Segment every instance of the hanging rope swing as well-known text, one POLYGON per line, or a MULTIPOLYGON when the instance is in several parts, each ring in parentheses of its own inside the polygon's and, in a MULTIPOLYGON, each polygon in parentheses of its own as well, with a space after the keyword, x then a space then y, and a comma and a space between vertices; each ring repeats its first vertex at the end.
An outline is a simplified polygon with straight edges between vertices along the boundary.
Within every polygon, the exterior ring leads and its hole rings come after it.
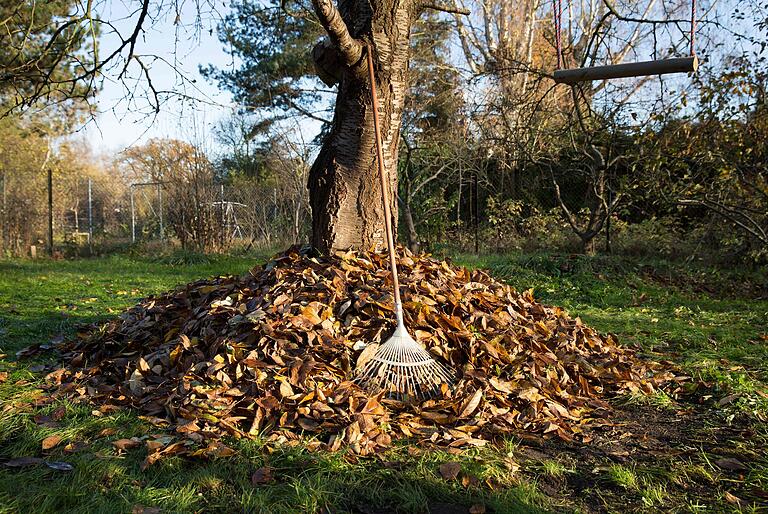
POLYGON ((556 83, 573 84, 590 81, 665 74, 695 72, 698 67, 698 60, 695 54, 696 13, 696 0, 692 0, 691 7, 690 32, 690 56, 638 62, 569 69, 563 69, 564 63, 561 37, 562 27, 562 0, 553 0, 556 48, 557 52, 557 69, 554 73, 554 79, 556 83))

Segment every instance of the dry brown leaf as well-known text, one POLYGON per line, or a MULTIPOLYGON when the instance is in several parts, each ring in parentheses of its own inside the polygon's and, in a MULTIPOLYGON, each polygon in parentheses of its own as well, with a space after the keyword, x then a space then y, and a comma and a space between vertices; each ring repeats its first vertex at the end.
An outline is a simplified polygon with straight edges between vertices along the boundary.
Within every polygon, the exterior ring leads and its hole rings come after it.
POLYGON ((459 418, 462 418, 470 416, 476 410, 480 403, 483 397, 483 393, 482 389, 478 389, 468 401, 463 406, 460 415, 459 413, 459 418))
POLYGON ((141 445, 141 441, 137 438, 132 438, 130 439, 121 439, 113 441, 112 444, 114 447, 120 450, 126 450, 138 447, 141 445))
POLYGON ((463 475, 461 479, 462 486, 466 488, 471 487, 479 487, 480 483, 479 479, 473 475, 463 475))
POLYGON ((717 466, 723 469, 731 471, 745 471, 748 469, 746 465, 737 459, 735 458, 721 458, 714 462, 717 466))
POLYGON ((312 325, 316 325, 321 324, 322 320, 314 306, 308 305, 302 308, 301 313, 312 325))
POLYGON ((439 470, 440 474, 444 480, 452 480, 456 479, 461 470, 461 466, 459 462, 450 461, 444 463, 440 465, 439 470))
POLYGON ((42 449, 47 450, 51 449, 55 447, 62 441, 62 437, 57 435, 53 435, 45 438, 42 442, 42 449))
POLYGON ((274 479, 272 473, 272 468, 266 466, 257 469, 252 475, 251 480, 252 484, 255 486, 266 484, 272 482, 274 479))
POLYGON ((733 393, 735 394, 728 395, 724 397, 717 402, 717 407, 722 407, 729 404, 733 402, 741 396, 739 393, 733 393))
POLYGON ((368 344, 360 354, 356 362, 356 369, 362 369, 368 361, 370 361, 376 353, 380 345, 373 343, 368 344))
POLYGON ((135 505, 132 509, 132 514, 161 514, 162 512, 161 508, 157 507, 146 507, 139 505, 135 505))
POLYGON ((33 466, 41 464, 45 462, 44 459, 36 457, 24 456, 26 457, 22 457, 9 460, 3 463, 3 466, 11 468, 19 468, 33 466))
POLYGON ((286 381, 282 381, 280 384, 280 395, 284 398, 288 398, 293 396, 294 392, 290 384, 286 381))

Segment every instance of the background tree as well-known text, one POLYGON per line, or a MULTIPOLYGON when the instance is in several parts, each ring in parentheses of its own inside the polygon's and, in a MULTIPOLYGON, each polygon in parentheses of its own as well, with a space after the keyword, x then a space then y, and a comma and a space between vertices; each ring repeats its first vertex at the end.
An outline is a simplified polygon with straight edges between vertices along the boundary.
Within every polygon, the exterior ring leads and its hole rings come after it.
MULTIPOLYGON (((344 2, 337 7, 329 0, 314 0, 311 7, 328 36, 312 49, 312 60, 320 78, 327 86, 337 86, 333 120, 309 174, 309 193, 312 212, 312 244, 320 249, 379 246, 383 238, 383 210, 376 173, 370 93, 365 56, 366 49, 370 48, 375 61, 378 89, 380 93, 386 168, 396 171, 401 121, 408 84, 408 66, 412 25, 429 5, 418 1, 394 2, 390 0, 379 0, 372 2, 344 2)), ((269 76, 269 87, 261 87, 261 91, 272 91, 272 85, 298 85, 308 73, 309 67, 295 66, 296 71, 269 76)), ((229 76, 220 74, 224 84, 234 90, 241 98, 247 96, 247 88, 237 77, 247 76, 249 68, 246 64, 238 73, 229 76)), ((273 13, 255 17, 256 26, 273 14, 280 20, 288 14, 278 13, 276 4, 266 7, 273 13)), ((290 10, 300 18, 310 10, 308 5, 291 5, 290 10)), ((396 192, 396 173, 391 173, 390 187, 396 192)), ((301 39, 289 32, 290 42, 288 48, 301 39)), ((264 65, 277 64, 275 57, 268 55, 264 65)), ((392 195, 392 211, 397 214, 396 195, 392 195)), ((240 45, 234 50, 241 53, 248 47, 240 45)), ((250 107, 265 108, 262 101, 250 107)), ((244 17, 237 20, 242 23, 251 22, 244 17)), ((256 100, 266 98, 257 91, 256 100)), ((254 28, 258 32, 271 32, 262 28, 254 28)), ((263 53, 258 49, 252 54, 257 56, 263 53)), ((261 70, 256 70, 255 77, 261 76, 261 70)), ((290 98, 290 93, 280 98, 290 98)), ((245 2, 243 6, 255 5, 245 2)))
POLYGON ((3 112, 42 100, 48 106, 71 107, 77 100, 89 97, 93 92, 91 83, 78 79, 84 70, 88 44, 95 45, 98 29, 87 20, 89 13, 83 13, 79 19, 70 15, 81 8, 80 2, 69 0, 57 0, 46 2, 29 1, 19 2, 4 2, 0 7, 0 105, 3 112), (93 33, 88 32, 89 26, 93 33))
POLYGON ((220 197, 214 179, 214 167, 201 149, 186 142, 172 139, 152 139, 143 145, 127 149, 122 156, 128 176, 135 182, 154 182, 161 183, 166 200, 163 204, 169 224, 183 248, 190 248, 200 251, 211 250, 221 246, 220 205, 215 206, 220 197))

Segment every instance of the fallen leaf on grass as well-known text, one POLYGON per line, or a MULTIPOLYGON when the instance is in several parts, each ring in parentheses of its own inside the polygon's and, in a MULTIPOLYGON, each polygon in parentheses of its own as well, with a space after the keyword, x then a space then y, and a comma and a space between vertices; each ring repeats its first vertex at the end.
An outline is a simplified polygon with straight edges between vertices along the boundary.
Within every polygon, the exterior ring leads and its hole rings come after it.
POLYGON ((130 439, 120 439, 112 442, 113 446, 120 450, 126 450, 130 449, 135 448, 141 445, 141 440, 135 437, 130 439))
POLYGON ((272 473, 272 469, 269 467, 263 467, 256 470, 251 477, 251 481, 254 486, 260 485, 272 482, 274 479, 272 473))
POLYGON ((471 487, 478 487, 480 483, 479 479, 476 476, 472 475, 463 475, 461 479, 462 485, 462 486, 466 488, 471 487))
POLYGON ((174 436, 161 436, 154 439, 145 441, 146 446, 149 451, 155 451, 166 447, 173 442, 174 436))
POLYGON ((62 441, 62 437, 57 435, 53 435, 45 438, 42 442, 42 449, 47 450, 51 449, 55 447, 62 441))
POLYGON ((87 443, 83 441, 75 441, 68 443, 64 448, 65 453, 74 453, 85 449, 89 447, 87 443))
POLYGON ((33 415, 33 421, 38 425, 48 428, 60 428, 61 424, 53 420, 50 416, 44 415, 33 415))
POLYGON ((182 442, 175 442, 160 450, 148 454, 139 468, 143 471, 163 458, 181 454, 187 454, 187 449, 182 442))
POLYGON ((22 349, 17 352, 15 356, 19 359, 23 359, 36 355, 40 352, 40 344, 33 344, 22 349))
POLYGON ((732 494, 726 491, 724 494, 725 500, 732 504, 739 505, 739 506, 743 504, 743 501, 739 498, 732 494))
POLYGON ((46 461, 45 464, 50 468, 59 471, 66 471, 66 472, 74 470, 74 466, 68 463, 59 461, 46 461))
POLYGON ((450 461, 451 462, 446 462, 440 465, 439 469, 440 475, 446 480, 452 480, 456 479, 458 475, 461 470, 461 466, 458 462, 450 461))
POLYGON ((508 457, 504 459, 504 463, 505 467, 509 470, 510 474, 515 474, 520 468, 520 466, 516 461, 509 457, 508 457))
POLYGON ((21 468, 40 465, 43 464, 52 469, 59 471, 71 471, 75 468, 71 464, 59 461, 47 461, 41 458, 35 457, 19 457, 21 458, 12 459, 3 463, 4 466, 10 468, 21 468))
POLYGON ((12 459, 3 463, 4 467, 14 468, 18 468, 31 466, 38 465, 44 462, 44 459, 36 457, 30 457, 26 456, 28 457, 23 457, 12 459))
POLYGON ((163 511, 158 507, 145 507, 141 505, 135 505, 132 509, 132 514, 159 514, 163 511))
POLYGON ((10 373, 3 371, 1 372, 0 373, 0 383, 2 383, 6 381, 10 373))
POLYGON ((215 441, 210 443, 208 447, 205 450, 205 455, 210 458, 220 458, 232 456, 236 453, 233 449, 218 441, 215 441))
POLYGON ((736 393, 724 397, 717 402, 717 407, 722 407, 731 403, 740 397, 740 394, 736 393))
POLYGON ((737 459, 735 458, 722 458, 715 461, 715 464, 719 467, 726 470, 733 471, 745 471, 748 469, 746 465, 737 459))

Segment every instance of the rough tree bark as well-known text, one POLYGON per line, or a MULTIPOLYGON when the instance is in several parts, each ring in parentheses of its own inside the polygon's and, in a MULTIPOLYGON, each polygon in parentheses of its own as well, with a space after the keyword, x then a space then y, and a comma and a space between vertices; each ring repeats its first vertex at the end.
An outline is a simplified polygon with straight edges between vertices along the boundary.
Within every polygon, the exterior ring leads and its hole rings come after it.
POLYGON ((338 8, 329 0, 312 0, 315 12, 329 36, 312 50, 312 55, 318 75, 328 85, 339 84, 332 127, 309 173, 308 185, 312 215, 312 244, 322 252, 337 249, 378 247, 383 243, 384 213, 376 167, 372 107, 365 58, 367 47, 372 49, 375 64, 385 163, 390 179, 390 193, 393 227, 397 227, 397 166, 399 132, 407 85, 410 29, 412 24, 424 8, 437 6, 420 4, 419 0, 340 0, 338 8))

